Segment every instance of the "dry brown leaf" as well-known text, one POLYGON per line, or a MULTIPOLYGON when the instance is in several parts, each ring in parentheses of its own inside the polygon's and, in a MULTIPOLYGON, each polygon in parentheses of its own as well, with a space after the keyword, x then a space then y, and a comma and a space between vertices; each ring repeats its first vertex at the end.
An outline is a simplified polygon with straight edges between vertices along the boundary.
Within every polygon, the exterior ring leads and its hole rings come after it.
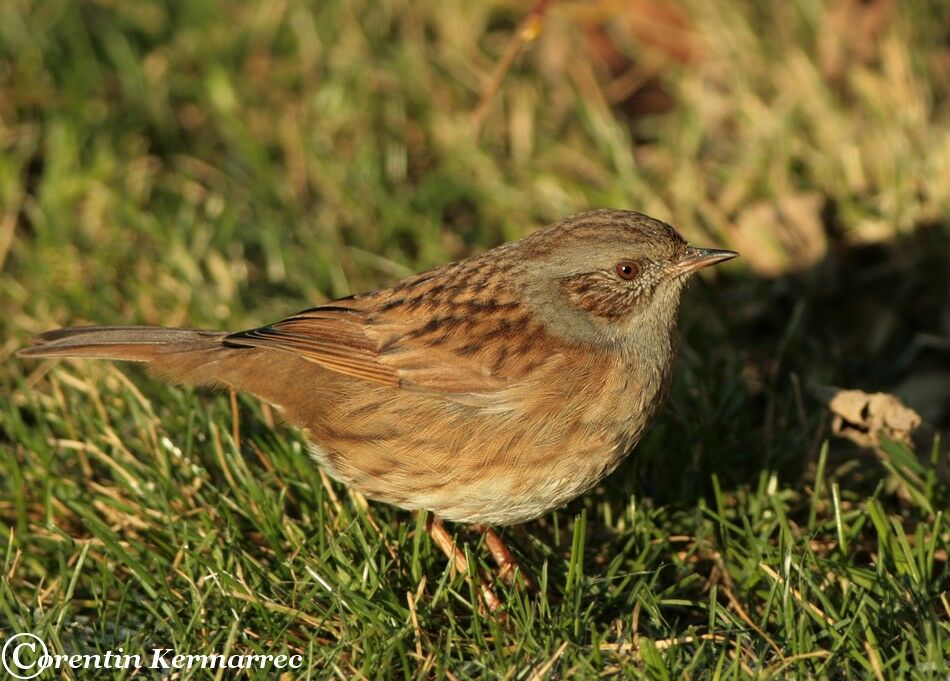
POLYGON ((879 444, 881 436, 910 444, 913 432, 921 425, 922 420, 919 414, 905 405, 893 395, 886 393, 868 393, 858 390, 844 390, 831 387, 821 387, 815 390, 819 398, 826 404, 833 415, 832 430, 834 434, 851 440, 860 446, 875 447, 879 444))

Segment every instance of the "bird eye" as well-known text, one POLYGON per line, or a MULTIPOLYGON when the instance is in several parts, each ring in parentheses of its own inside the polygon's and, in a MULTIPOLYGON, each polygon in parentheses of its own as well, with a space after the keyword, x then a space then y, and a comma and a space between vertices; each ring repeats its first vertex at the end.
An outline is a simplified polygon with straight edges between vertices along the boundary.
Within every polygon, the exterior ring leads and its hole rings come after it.
POLYGON ((639 267, 634 261, 624 260, 617 263, 615 270, 616 274, 623 280, 632 280, 639 274, 639 267))

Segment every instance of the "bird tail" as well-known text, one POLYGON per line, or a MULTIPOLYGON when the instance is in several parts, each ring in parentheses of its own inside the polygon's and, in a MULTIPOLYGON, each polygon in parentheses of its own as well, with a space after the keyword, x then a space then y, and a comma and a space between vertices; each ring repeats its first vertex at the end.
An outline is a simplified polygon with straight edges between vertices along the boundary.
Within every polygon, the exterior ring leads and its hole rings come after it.
POLYGON ((319 392, 313 388, 326 384, 328 370, 293 353, 277 349, 226 344, 228 332, 155 327, 110 327, 88 326, 65 328, 46 332, 34 338, 31 345, 19 351, 20 356, 42 358, 80 357, 121 360, 145 363, 150 371, 167 380, 180 384, 230 388, 250 393, 280 408, 289 420, 304 424, 312 420, 315 407, 319 402, 319 392))
POLYGON ((81 357, 142 362, 158 374, 175 381, 192 384, 229 383, 224 376, 229 372, 220 364, 235 356, 238 350, 225 347, 222 342, 227 333, 215 331, 154 327, 120 327, 87 326, 65 328, 49 331, 32 339, 31 345, 19 351, 19 355, 26 357, 81 357))

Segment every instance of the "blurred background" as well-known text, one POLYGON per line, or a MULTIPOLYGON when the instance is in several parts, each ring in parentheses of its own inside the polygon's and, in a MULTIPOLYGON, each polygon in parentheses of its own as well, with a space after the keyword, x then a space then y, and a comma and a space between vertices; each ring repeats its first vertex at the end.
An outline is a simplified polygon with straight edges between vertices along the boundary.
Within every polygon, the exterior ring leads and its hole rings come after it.
MULTIPOLYGON (((56 478, 85 480, 89 470, 68 451, 44 455, 42 469, 30 470, 30 433, 38 418, 58 437, 96 438, 95 418, 37 417, 29 390, 54 391, 41 412, 84 408, 79 380, 106 380, 112 390, 130 390, 112 369, 87 363, 54 371, 10 357, 31 334, 61 325, 92 323, 241 328, 261 324, 328 299, 392 283, 408 274, 484 250, 574 212, 595 207, 635 209, 669 222, 698 245, 736 249, 743 257, 706 274, 686 295, 681 325, 684 347, 670 406, 636 456, 605 485, 620 509, 631 492, 684 510, 715 491, 782 487, 783 498, 807 498, 831 420, 814 387, 830 385, 896 393, 938 432, 950 423, 950 4, 939 0, 768 0, 764 2, 557 0, 547 3, 448 0, 232 1, 6 0, 0 4, 0 322, 3 392, 14 396, 5 407, 8 493, 0 514, 25 532, 49 510, 56 478)), ((907 482, 873 455, 834 440, 826 469, 841 484, 845 511, 885 484, 895 514, 921 503, 907 482)), ((176 443, 192 425, 180 400, 164 410, 170 389, 139 380, 176 443)), ((58 550, 38 542, 31 547, 40 564, 55 565, 58 550)), ((53 495, 82 499, 84 483, 53 495)), ((212 400, 211 413, 228 422, 227 409, 212 400)), ((532 533, 560 532, 541 520, 532 533)), ((599 508, 582 499, 569 510, 599 508)), ((931 484, 926 498, 946 501, 931 484)))

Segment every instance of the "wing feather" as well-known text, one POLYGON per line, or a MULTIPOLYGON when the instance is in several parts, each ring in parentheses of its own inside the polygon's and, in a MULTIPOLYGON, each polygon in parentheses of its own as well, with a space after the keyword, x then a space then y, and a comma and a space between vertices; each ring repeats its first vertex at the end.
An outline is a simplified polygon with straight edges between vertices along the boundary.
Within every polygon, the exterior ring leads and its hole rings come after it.
POLYGON ((510 287, 504 288, 491 281, 491 272, 475 261, 463 262, 433 272, 423 274, 392 289, 356 296, 306 310, 272 325, 229 335, 223 340, 226 345, 270 348, 293 353, 343 375, 380 384, 437 396, 461 404, 503 409, 509 400, 509 390, 530 372, 560 354, 561 348, 523 308, 510 287))
POLYGON ((316 314, 308 311, 268 326, 228 335, 223 344, 234 347, 258 347, 275 349, 293 353, 327 368, 349 376, 395 387, 399 385, 399 379, 394 370, 378 362, 378 345, 365 335, 358 320, 349 310, 342 312, 335 308, 316 314))

